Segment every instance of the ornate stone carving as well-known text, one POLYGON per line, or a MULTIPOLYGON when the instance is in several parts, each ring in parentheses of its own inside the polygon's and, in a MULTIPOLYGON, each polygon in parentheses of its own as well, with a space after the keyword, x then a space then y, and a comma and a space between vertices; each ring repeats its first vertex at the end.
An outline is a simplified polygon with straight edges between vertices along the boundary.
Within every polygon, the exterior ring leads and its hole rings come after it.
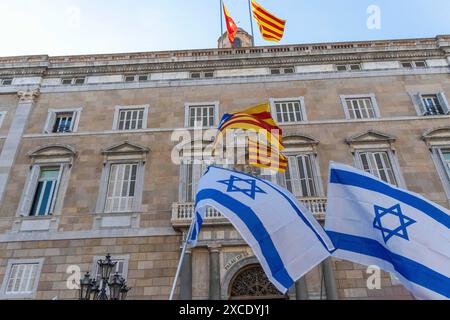
POLYGON ((20 91, 17 93, 19 98, 19 101, 24 103, 29 102, 34 102, 34 101, 40 94, 40 90, 38 89, 34 89, 32 90, 20 91))
POLYGON ((275 287, 268 279, 265 273, 262 268, 258 265, 252 265, 241 272, 237 275, 232 283, 231 288, 231 298, 234 299, 242 298, 265 297, 279 297, 281 300, 284 296, 275 287))

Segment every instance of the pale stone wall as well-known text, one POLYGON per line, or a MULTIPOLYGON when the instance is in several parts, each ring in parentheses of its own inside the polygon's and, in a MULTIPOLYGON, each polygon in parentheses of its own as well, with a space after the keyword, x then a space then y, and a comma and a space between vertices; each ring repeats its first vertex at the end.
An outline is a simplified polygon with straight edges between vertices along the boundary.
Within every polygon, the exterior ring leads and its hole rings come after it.
POLYGON ((78 299, 79 291, 67 289, 67 280, 69 276, 66 269, 70 266, 79 266, 82 272, 92 271, 95 256, 102 256, 109 252, 112 256, 129 255, 127 283, 133 288, 129 294, 129 299, 168 299, 173 278, 178 262, 179 255, 178 251, 180 238, 175 236, 172 237, 146 237, 134 238, 102 239, 43 241, 12 243, 0 243, 0 279, 3 280, 7 264, 9 259, 22 259, 45 258, 40 278, 36 299, 43 299, 47 300, 55 298, 62 299, 78 299))
POLYGON ((5 111, 7 112, 6 118, 4 120, 1 127, 0 128, 0 136, 5 136, 8 134, 15 111, 17 107, 18 99, 17 94, 0 94, 0 112, 5 111))
MULTIPOLYGON (((446 207, 449 203, 427 146, 421 137, 426 130, 449 125, 450 117, 419 118, 409 93, 445 91, 450 98, 450 79, 446 73, 422 71, 412 74, 394 75, 391 70, 376 77, 366 71, 348 74, 318 74, 325 79, 311 80, 313 75, 287 75, 280 77, 264 75, 270 66, 262 63, 237 70, 237 66, 217 73, 222 76, 229 75, 230 79, 209 79, 187 82, 189 72, 185 70, 152 73, 151 79, 159 82, 153 87, 138 84, 134 90, 119 84, 111 84, 110 90, 99 90, 99 84, 53 90, 48 87, 36 99, 10 175, 4 199, 0 207, 0 281, 3 281, 8 259, 45 258, 37 295, 37 299, 75 299, 78 292, 65 289, 66 268, 74 263, 84 270, 91 270, 93 257, 110 252, 113 256, 130 255, 128 278, 133 289, 130 299, 167 299, 180 251, 181 236, 173 230, 171 222, 171 205, 178 201, 179 167, 170 161, 171 150, 176 143, 170 141, 172 130, 184 127, 186 102, 196 103, 220 101, 219 116, 226 112, 240 110, 277 98, 304 97, 308 122, 283 128, 286 134, 303 134, 320 141, 317 149, 321 180, 326 193, 329 160, 354 165, 350 146, 345 143, 346 138, 372 130, 395 137, 394 149, 406 187, 446 207), (76 152, 58 226, 53 233, 12 233, 14 223, 23 218, 15 216, 31 165, 29 152, 39 147, 51 144, 70 145, 76 152), (150 150, 144 169, 144 181, 141 212, 137 213, 139 222, 136 228, 120 230, 114 229, 94 230, 96 205, 98 200, 104 157, 100 151, 125 141, 140 145, 150 150), (353 95, 358 94, 375 94, 382 119, 346 122, 340 95, 353 95), (149 105, 148 129, 141 132, 112 132, 115 108, 119 106, 149 105), (64 109, 83 108, 77 133, 62 135, 48 135, 43 132, 49 109, 64 109), (139 232, 158 233, 159 228, 164 229, 163 236, 137 236, 139 232), (248 80, 242 75, 249 70, 256 70, 248 80), (76 240, 50 240, 45 237, 68 238, 76 240), (108 237, 98 239, 97 232, 108 237), (32 236, 36 237, 34 241, 26 240, 32 236)), ((203 235, 208 245, 192 251, 192 292, 194 300, 209 298, 210 273, 210 244, 219 245, 219 259, 220 281, 225 281, 236 257, 250 249, 243 244, 224 241, 227 235, 235 233, 229 226, 217 225, 205 230, 203 235)), ((412 297, 400 286, 394 286, 387 274, 383 273, 382 290, 367 290, 365 268, 348 262, 335 260, 334 264, 339 296, 344 299, 394 298, 407 299, 412 297)), ((1 93, 0 98, 0 111, 8 111, 7 116, 0 130, 0 151, 10 128, 18 102, 17 94, 1 93)), ((319 268, 315 268, 306 276, 310 297, 316 299, 321 291, 319 268)), ((385 70, 399 68, 399 61, 363 62, 363 70, 385 70)), ((332 65, 326 65, 327 61, 297 68, 297 72, 332 71, 332 65)), ((119 81, 118 76, 112 77, 93 74, 91 80, 98 82, 119 81)), ((445 66, 443 58, 428 60, 431 65, 438 68, 445 66)), ((51 74, 44 84, 57 85, 56 76, 51 74)), ((35 83, 37 78, 16 80, 15 84, 35 83)))

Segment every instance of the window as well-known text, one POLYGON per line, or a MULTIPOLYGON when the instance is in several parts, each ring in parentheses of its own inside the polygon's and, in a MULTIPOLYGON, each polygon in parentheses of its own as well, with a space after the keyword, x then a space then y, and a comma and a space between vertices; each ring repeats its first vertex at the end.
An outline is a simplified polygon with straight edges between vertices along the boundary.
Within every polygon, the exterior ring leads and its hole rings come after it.
POLYGON ((362 119, 370 119, 379 117, 379 113, 378 109, 374 95, 370 95, 366 96, 340 96, 344 106, 344 110, 346 114, 346 118, 351 120, 362 119))
POLYGON ((194 105, 186 104, 186 118, 185 123, 186 127, 211 127, 215 126, 217 122, 218 108, 218 102, 213 104, 204 104, 194 105))
POLYGON ((284 175, 285 185, 288 190, 293 194, 298 197, 317 197, 318 195, 317 184, 314 163, 314 156, 309 154, 301 154, 303 155, 292 156, 288 156, 289 165, 284 175))
MULTIPOLYGON (((129 255, 125 255, 123 256, 115 256, 111 258, 112 262, 116 262, 115 266, 114 266, 110 276, 109 281, 111 281, 116 273, 117 273, 126 280, 128 277, 128 273, 129 255)), ((97 262, 101 259, 105 259, 105 257, 99 256, 95 256, 93 264, 92 272, 98 285, 101 287, 102 283, 101 275, 99 267, 97 262)), ((106 293, 109 294, 109 286, 106 286, 106 293)))
POLYGON ((104 158, 104 167, 102 173, 99 194, 97 199, 96 212, 104 217, 110 217, 117 216, 116 213, 124 213, 120 216, 130 216, 140 212, 142 203, 143 184, 145 172, 144 169, 149 149, 145 147, 125 141, 125 142, 112 146, 102 151, 104 158))
POLYGON ((192 79, 209 78, 213 78, 214 76, 214 71, 208 70, 210 71, 199 71, 191 72, 190 74, 190 78, 192 79))
POLYGON ((445 150, 441 150, 442 155, 442 159, 444 166, 445 169, 449 177, 450 177, 450 149, 443 149, 445 150))
POLYGON ((39 278, 43 263, 43 259, 32 259, 28 260, 15 260, 9 261, 3 282, 1 291, 0 298, 4 299, 13 298, 33 298, 36 292, 39 281, 39 278))
POLYGON ((198 183, 201 177, 207 169, 208 165, 199 161, 190 161, 186 160, 181 164, 181 168, 180 179, 181 180, 180 187, 180 200, 184 202, 194 202, 196 195, 198 183))
POLYGON ((304 104, 304 99, 302 98, 295 99, 271 100, 272 108, 276 119, 279 124, 295 123, 299 122, 306 121, 306 114, 304 104))
POLYGON ((79 109, 51 109, 48 111, 48 115, 44 129, 44 133, 55 133, 59 134, 77 132, 78 128, 79 121, 82 109, 78 108, 79 109))
POLYGON ((133 130, 142 129, 143 127, 143 123, 144 109, 130 109, 126 110, 121 110, 119 114, 119 117, 118 130, 122 131, 127 130, 133 130))
POLYGON ((271 68, 270 70, 270 74, 272 75, 289 74, 293 74, 295 72, 295 68, 293 67, 284 67, 280 68, 271 68))
POLYGON ((371 151, 367 152, 359 152, 359 159, 363 170, 373 175, 390 184, 394 185, 398 185, 398 183, 394 173, 393 168, 388 152, 384 151, 371 151))
POLYGON ((425 110, 426 110, 425 115, 441 115, 445 114, 443 106, 441 104, 437 95, 424 95, 423 97, 422 95, 422 100, 425 110))
MULTIPOLYGON (((127 257, 123 256, 124 257, 113 257, 111 261, 116 263, 111 273, 110 280, 113 278, 116 273, 117 273, 122 277, 127 280, 128 272, 128 255, 127 257)), ((94 270, 93 274, 95 275, 95 279, 97 280, 97 284, 99 284, 102 279, 101 280, 101 275, 100 270, 98 266, 97 261, 101 259, 106 259, 103 257, 94 257, 94 270)))
MULTIPOLYGON (((450 146, 448 145, 444 146, 440 146, 438 141, 435 146, 431 145, 432 157, 434 163, 436 167, 437 172, 442 183, 442 185, 447 196, 447 199, 450 199, 450 146)), ((427 144, 432 144, 436 143, 431 140, 431 139, 427 138, 427 144)), ((440 131, 439 134, 443 134, 440 131)), ((448 134, 447 136, 447 142, 448 140, 448 134)))
POLYGON ((408 62, 403 62, 401 63, 403 68, 407 69, 422 68, 426 68, 427 66, 425 61, 406 61, 408 62))
POLYGON ((59 114, 56 114, 55 124, 52 131, 54 133, 59 133, 72 132, 73 126, 74 114, 72 113, 65 113, 67 114, 61 113, 57 113, 59 114))
POLYGON ((83 85, 85 82, 85 77, 76 77, 74 78, 63 78, 61 82, 64 85, 83 85))
POLYGON ((124 81, 127 82, 135 82, 148 81, 149 79, 149 75, 127 75, 124 77, 124 81))
POLYGON ((236 37, 232 45, 232 48, 241 48, 242 46, 242 40, 240 38, 236 37))
POLYGON ((336 70, 339 71, 360 71, 361 69, 361 65, 359 64, 344 64, 340 65, 336 65, 336 70))
POLYGON ((438 92, 440 93, 428 94, 420 94, 420 93, 412 95, 413 99, 418 115, 423 116, 433 116, 446 115, 450 113, 450 109, 444 92, 438 92))
POLYGON ((125 131, 147 129, 147 124, 148 112, 149 106, 147 105, 145 106, 125 106, 127 107, 117 106, 116 109, 113 130, 125 131))
POLYGON ((54 208, 60 180, 61 176, 61 170, 58 166, 53 168, 41 168, 38 180, 36 189, 31 207, 30 216, 43 216, 52 215, 54 208))
POLYGON ((0 79, 0 85, 7 86, 12 85, 13 79, 11 78, 6 78, 4 79, 0 79))
POLYGON ((138 166, 136 162, 131 164, 112 164, 110 171, 105 208, 105 213, 118 212, 131 212, 135 206, 136 190, 136 182, 138 166))

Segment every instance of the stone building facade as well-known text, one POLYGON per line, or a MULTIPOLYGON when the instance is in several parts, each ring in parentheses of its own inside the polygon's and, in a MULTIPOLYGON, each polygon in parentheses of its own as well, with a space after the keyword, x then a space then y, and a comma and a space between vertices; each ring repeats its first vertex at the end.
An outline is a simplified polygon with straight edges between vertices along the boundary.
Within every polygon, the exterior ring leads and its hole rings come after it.
MULTIPOLYGON (((222 113, 268 102, 285 133, 286 152, 290 160, 289 176, 272 177, 287 187, 323 221, 325 215, 328 162, 336 161, 364 168, 390 182, 419 193, 448 208, 450 196, 450 108, 446 97, 450 92, 450 35, 433 38, 401 40, 235 48, 61 57, 29 56, 0 58, 0 299, 77 299, 78 291, 67 285, 73 269, 95 272, 95 260, 109 252, 119 262, 116 270, 126 277, 132 289, 128 299, 167 299, 179 259, 181 245, 192 215, 194 187, 204 165, 192 163, 192 156, 180 165, 171 162, 171 155, 178 142, 172 139, 173 132, 194 132, 193 126, 200 124, 207 128, 215 128, 222 113)), ((342 299, 411 299, 409 293, 389 274, 382 273, 380 289, 367 288, 368 268, 345 261, 329 260, 313 270, 289 292, 288 297, 281 296, 269 285, 251 251, 233 228, 216 211, 210 210, 198 247, 188 253, 176 297, 188 299, 244 299, 252 297, 303 299, 337 298, 342 299)))

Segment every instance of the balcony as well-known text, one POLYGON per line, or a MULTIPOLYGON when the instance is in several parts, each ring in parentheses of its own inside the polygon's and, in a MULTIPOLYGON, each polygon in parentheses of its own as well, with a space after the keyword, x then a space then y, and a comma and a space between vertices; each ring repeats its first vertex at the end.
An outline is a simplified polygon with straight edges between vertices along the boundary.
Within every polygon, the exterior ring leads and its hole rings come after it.
MULTIPOLYGON (((173 227, 188 227, 191 223, 194 211, 194 203, 174 203, 172 209, 172 220, 171 220, 173 227)), ((298 199, 304 206, 310 210, 319 221, 323 221, 325 218, 327 199, 325 198, 308 198, 304 199, 298 199)), ((221 215, 218 211, 213 208, 208 208, 207 211, 205 220, 203 225, 214 225, 229 224, 228 220, 221 215)))

